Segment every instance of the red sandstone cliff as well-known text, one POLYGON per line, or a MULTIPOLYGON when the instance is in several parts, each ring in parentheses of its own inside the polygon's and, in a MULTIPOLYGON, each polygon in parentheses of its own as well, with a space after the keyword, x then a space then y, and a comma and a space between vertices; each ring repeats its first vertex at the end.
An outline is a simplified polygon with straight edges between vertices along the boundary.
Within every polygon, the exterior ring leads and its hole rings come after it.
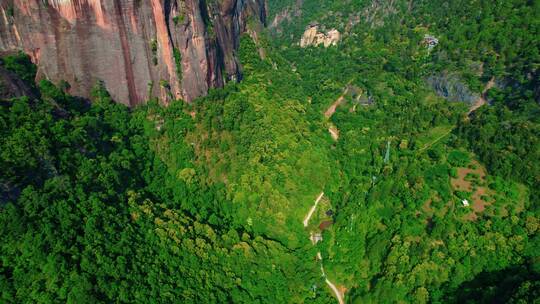
POLYGON ((166 102, 174 97, 190 101, 199 96, 205 95, 210 87, 221 87, 227 80, 238 80, 241 76, 241 69, 236 56, 240 34, 247 31, 248 18, 254 21, 249 24, 265 24, 265 0, 259 0, 33 0, 0 0, 0 51, 24 50, 39 67, 38 78, 46 77, 55 82, 66 79, 71 85, 71 93, 75 95, 88 96, 91 88, 98 80, 102 80, 115 100, 131 106, 141 103, 152 97, 159 97, 166 102))

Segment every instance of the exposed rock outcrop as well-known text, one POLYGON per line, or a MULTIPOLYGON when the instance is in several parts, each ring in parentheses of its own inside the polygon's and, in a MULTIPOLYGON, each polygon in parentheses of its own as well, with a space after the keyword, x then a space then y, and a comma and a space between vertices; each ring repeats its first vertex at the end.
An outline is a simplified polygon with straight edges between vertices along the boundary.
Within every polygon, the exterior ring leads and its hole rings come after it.
POLYGON ((428 84, 433 88, 438 95, 450 101, 459 102, 463 102, 469 105, 473 105, 480 97, 480 94, 475 93, 471 91, 467 85, 457 75, 453 74, 441 73, 443 74, 429 76, 427 79, 428 84))
POLYGON ((341 38, 340 32, 335 29, 333 29, 325 33, 319 31, 318 25, 310 25, 305 31, 301 39, 300 44, 302 48, 310 46, 318 46, 322 44, 325 47, 333 46, 337 45, 341 38))
POLYGON ((206 94, 209 88, 222 86, 227 80, 240 80, 241 68, 236 55, 239 44, 240 34, 246 32, 249 18, 255 24, 265 24, 266 9, 264 0, 223 0, 215 1, 193 0, 4 0, 0 2, 0 51, 22 50, 30 55, 39 68, 37 78, 47 77, 54 82, 65 80, 71 84, 71 94, 87 97, 96 80, 102 80, 115 100, 131 106, 141 103, 152 97, 160 97, 165 103, 174 98, 182 98, 188 101, 206 94))
POLYGON ((300 17, 302 13, 301 9, 303 4, 303 0, 296 0, 295 4, 287 7, 278 13, 274 15, 272 21, 269 25, 269 28, 275 29, 279 32, 281 32, 280 24, 285 23, 291 22, 295 18, 300 17))
POLYGON ((0 100, 4 99, 8 99, 16 97, 27 96, 31 99, 35 99, 38 95, 36 91, 12 72, 7 70, 0 64, 0 100))

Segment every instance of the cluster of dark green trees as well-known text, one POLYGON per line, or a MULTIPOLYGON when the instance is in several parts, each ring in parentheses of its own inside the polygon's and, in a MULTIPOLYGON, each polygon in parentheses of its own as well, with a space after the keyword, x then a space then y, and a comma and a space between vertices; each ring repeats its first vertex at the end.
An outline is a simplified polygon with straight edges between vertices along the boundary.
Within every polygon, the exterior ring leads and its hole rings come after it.
MULTIPOLYGON (((34 83, 35 69, 23 55, 2 58, 2 65, 17 74, 38 92, 38 98, 18 97, 0 101, 0 290, 3 303, 188 302, 219 303, 335 303, 314 256, 320 250, 328 279, 345 289, 347 302, 480 303, 506 302, 533 303, 539 299, 540 200, 538 72, 538 1, 413 1, 339 1, 315 0, 302 3, 301 13, 253 41, 247 36, 241 40, 240 56, 244 71, 243 81, 209 93, 191 105, 178 101, 164 108, 154 101, 133 110, 113 102, 101 84, 96 85, 91 102, 68 96, 66 84, 34 83), (491 104, 467 115, 467 106, 439 98, 425 81, 429 75, 455 73, 472 91, 480 93, 492 77, 497 85, 486 93, 491 104), (301 222, 321 190, 332 207, 333 225, 323 232, 323 241, 313 247, 301 222), (344 36, 338 47, 301 47, 296 46, 307 23, 318 20, 323 27, 340 29, 344 36), (322 114, 342 94, 346 100, 329 119, 322 114), (439 45, 429 51, 423 42, 425 33, 439 37, 439 45), (327 130, 331 125, 339 130, 339 139, 334 141, 327 130), (487 173, 483 179, 476 173, 461 177, 463 170, 487 173), (470 184, 470 189, 456 189, 455 183, 470 184), (266 59, 259 58, 258 48, 265 48, 266 59), (464 208, 463 198, 472 204, 464 208)), ((295 0, 270 1, 270 18, 299 4, 295 0)))

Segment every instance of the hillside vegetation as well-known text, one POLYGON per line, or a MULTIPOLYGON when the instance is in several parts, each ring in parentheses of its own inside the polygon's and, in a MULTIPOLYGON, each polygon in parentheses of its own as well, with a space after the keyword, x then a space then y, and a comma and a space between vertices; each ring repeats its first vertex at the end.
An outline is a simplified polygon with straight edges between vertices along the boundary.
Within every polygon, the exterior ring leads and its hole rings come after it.
POLYGON ((301 12, 262 32, 255 43, 249 36, 241 37, 240 55, 244 76, 240 83, 231 83, 190 104, 178 101, 164 108, 155 100, 132 110, 113 102, 101 84, 96 85, 91 103, 68 95, 68 84, 32 83, 36 70, 24 56, 5 57, 1 64, 39 92, 39 98, 15 97, 0 101, 0 205, 0 290, 3 303, 150 303, 175 302, 220 303, 336 303, 334 286, 347 303, 536 303, 540 297, 539 231, 540 167, 539 44, 540 8, 537 1, 303 1, 270 1, 270 20, 289 9, 301 12), (469 114, 469 104, 448 100, 427 81, 431 76, 454 79, 472 95, 490 102, 469 114), (340 30, 342 38, 337 46, 300 48, 298 44, 306 26, 316 21, 320 28, 340 30), (437 36, 438 44, 432 48, 426 46, 425 35, 437 36), (302 224, 318 197, 319 201, 307 225, 302 224), (310 243, 310 236, 318 235, 323 241, 310 243))

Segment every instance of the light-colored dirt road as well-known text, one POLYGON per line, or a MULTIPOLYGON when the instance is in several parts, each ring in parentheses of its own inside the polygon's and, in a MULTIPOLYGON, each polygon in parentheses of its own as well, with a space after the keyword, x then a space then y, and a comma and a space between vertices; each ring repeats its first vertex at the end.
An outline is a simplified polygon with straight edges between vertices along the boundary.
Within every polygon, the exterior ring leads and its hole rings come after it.
MULTIPOLYGON (((345 304, 342 293, 327 277, 323 265, 323 261, 322 256, 320 252, 317 253, 317 258, 320 262, 320 267, 322 275, 324 278, 326 283, 330 288, 334 294, 337 299, 339 304, 345 304)), ((321 192, 305 217, 303 221, 303 226, 306 227, 309 225, 309 221, 313 215, 320 201, 324 197, 324 192, 321 192)), ((344 97, 347 92, 347 89, 344 94, 337 99, 324 113, 325 117, 328 119, 334 114, 338 106, 342 104, 345 100, 344 97)), ((339 129, 331 123, 328 130, 333 139, 336 141, 339 139, 339 129)), ((313 236, 313 231, 310 236, 310 240, 314 243, 312 238, 313 236)))
POLYGON ((329 127, 328 131, 329 131, 332 138, 336 141, 338 141, 339 137, 339 131, 336 127, 332 125, 332 126, 329 127))
POLYGON ((338 106, 341 105, 344 101, 344 95, 342 95, 326 110, 324 114, 326 118, 330 118, 335 112, 338 106))
POLYGON ((322 257, 319 251, 317 255, 320 260, 320 266, 322 274, 322 275, 325 279, 326 284, 331 288, 335 295, 339 303, 340 304, 344 304, 343 296, 342 294, 336 286, 328 279, 324 270, 322 258, 322 257))
POLYGON ((470 114, 477 110, 479 108, 487 103, 487 99, 486 96, 488 90, 492 88, 495 84, 495 79, 493 76, 486 85, 481 95, 476 101, 473 106, 472 106, 468 112, 468 114, 470 114))
POLYGON ((304 227, 307 227, 309 223, 309 221, 316 209, 318 205, 318 204, 324 195, 324 192, 321 192, 320 194, 304 219, 303 223, 304 227))
MULTIPOLYGON (((331 118, 331 117, 335 112, 338 106, 342 104, 345 100, 345 98, 344 97, 348 90, 346 90, 325 112, 324 114, 327 119, 331 118)), ((336 141, 339 139, 339 129, 334 125, 330 123, 330 126, 328 130, 332 138, 336 141)))
MULTIPOLYGON (((323 261, 322 256, 320 252, 317 253, 317 258, 320 262, 320 267, 322 275, 324 278, 326 283, 331 289, 335 295, 339 303, 340 304, 345 304, 345 303, 343 299, 343 295, 335 285, 327 278, 323 265, 323 261)), ((309 221, 316 209, 320 201, 323 197, 325 192, 321 192, 320 194, 315 201, 313 206, 310 209, 308 213, 305 217, 303 221, 303 223, 304 227, 308 227, 309 221)))

